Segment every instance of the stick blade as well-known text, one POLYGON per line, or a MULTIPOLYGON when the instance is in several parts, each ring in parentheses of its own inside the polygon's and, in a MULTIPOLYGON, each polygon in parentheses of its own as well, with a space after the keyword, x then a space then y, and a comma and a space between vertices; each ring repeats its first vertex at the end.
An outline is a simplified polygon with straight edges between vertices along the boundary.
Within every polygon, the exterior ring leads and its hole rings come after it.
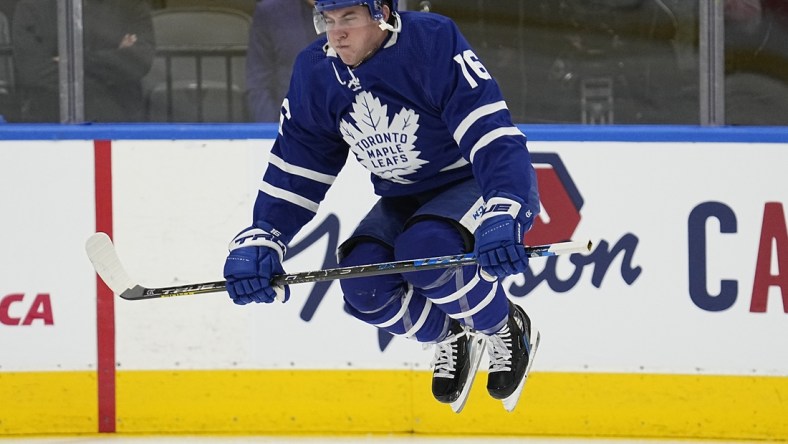
POLYGON ((116 252, 113 244, 109 236, 105 233, 101 232, 97 232, 88 238, 85 246, 88 257, 93 265, 94 269, 108 287, 116 294, 120 295, 135 287, 136 285, 124 269, 116 252))

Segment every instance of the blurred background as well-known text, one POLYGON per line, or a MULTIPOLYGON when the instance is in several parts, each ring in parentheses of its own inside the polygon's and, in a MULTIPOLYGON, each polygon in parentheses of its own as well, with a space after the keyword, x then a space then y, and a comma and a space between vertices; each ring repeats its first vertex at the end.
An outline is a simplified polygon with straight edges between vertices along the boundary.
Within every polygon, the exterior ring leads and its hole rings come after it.
MULTIPOLYGON (((402 9, 427 11, 453 18, 501 86, 516 123, 764 125, 788 125, 788 2, 781 0, 463 0, 400 1, 402 9)), ((309 33, 309 0, 293 0, 272 15, 271 0, 2 0, 0 11, 0 112, 8 122, 142 121, 147 122, 275 122, 295 50, 317 36, 309 33), (125 28, 134 30, 135 39, 124 40, 125 28)))

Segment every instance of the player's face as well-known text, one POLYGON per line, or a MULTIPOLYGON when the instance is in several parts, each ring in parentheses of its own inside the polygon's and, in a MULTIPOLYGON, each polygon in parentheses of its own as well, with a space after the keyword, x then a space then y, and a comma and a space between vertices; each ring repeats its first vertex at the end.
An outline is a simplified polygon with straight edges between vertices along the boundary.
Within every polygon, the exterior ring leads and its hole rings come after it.
POLYGON ((373 20, 367 7, 363 5, 323 12, 323 14, 329 43, 343 62, 349 66, 354 66, 360 63, 380 46, 385 38, 386 32, 379 27, 377 22, 373 20))

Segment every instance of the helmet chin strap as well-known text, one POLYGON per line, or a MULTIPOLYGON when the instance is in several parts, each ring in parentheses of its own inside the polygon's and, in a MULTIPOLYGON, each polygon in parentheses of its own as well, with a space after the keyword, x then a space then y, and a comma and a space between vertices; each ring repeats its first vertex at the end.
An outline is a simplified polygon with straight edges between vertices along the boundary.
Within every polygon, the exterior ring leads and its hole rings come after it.
POLYGON ((401 19, 398 13, 395 11, 390 14, 396 25, 391 25, 385 20, 381 18, 378 24, 379 28, 385 31, 390 31, 396 33, 401 31, 401 19))
POLYGON ((395 28, 384 20, 385 19, 380 19, 378 25, 381 30, 386 31, 395 31, 395 28))

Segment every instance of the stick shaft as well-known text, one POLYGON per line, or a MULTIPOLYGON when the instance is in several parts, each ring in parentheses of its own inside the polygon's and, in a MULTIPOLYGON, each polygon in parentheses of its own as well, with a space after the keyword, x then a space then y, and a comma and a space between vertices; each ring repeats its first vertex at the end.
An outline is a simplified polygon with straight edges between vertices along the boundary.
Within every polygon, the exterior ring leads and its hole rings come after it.
MULTIPOLYGON (((205 282, 178 286, 149 288, 135 283, 126 273, 109 237, 103 233, 96 233, 89 238, 86 244, 87 253, 97 273, 110 288, 124 299, 133 300, 192 295, 226 291, 226 281, 205 282)), ((301 272, 276 276, 272 281, 274 285, 286 285, 399 273, 418 271, 476 264, 476 258, 473 252, 450 256, 443 256, 410 260, 301 272)), ((591 251, 591 242, 567 242, 529 247, 525 247, 529 257, 542 257, 591 251)))

